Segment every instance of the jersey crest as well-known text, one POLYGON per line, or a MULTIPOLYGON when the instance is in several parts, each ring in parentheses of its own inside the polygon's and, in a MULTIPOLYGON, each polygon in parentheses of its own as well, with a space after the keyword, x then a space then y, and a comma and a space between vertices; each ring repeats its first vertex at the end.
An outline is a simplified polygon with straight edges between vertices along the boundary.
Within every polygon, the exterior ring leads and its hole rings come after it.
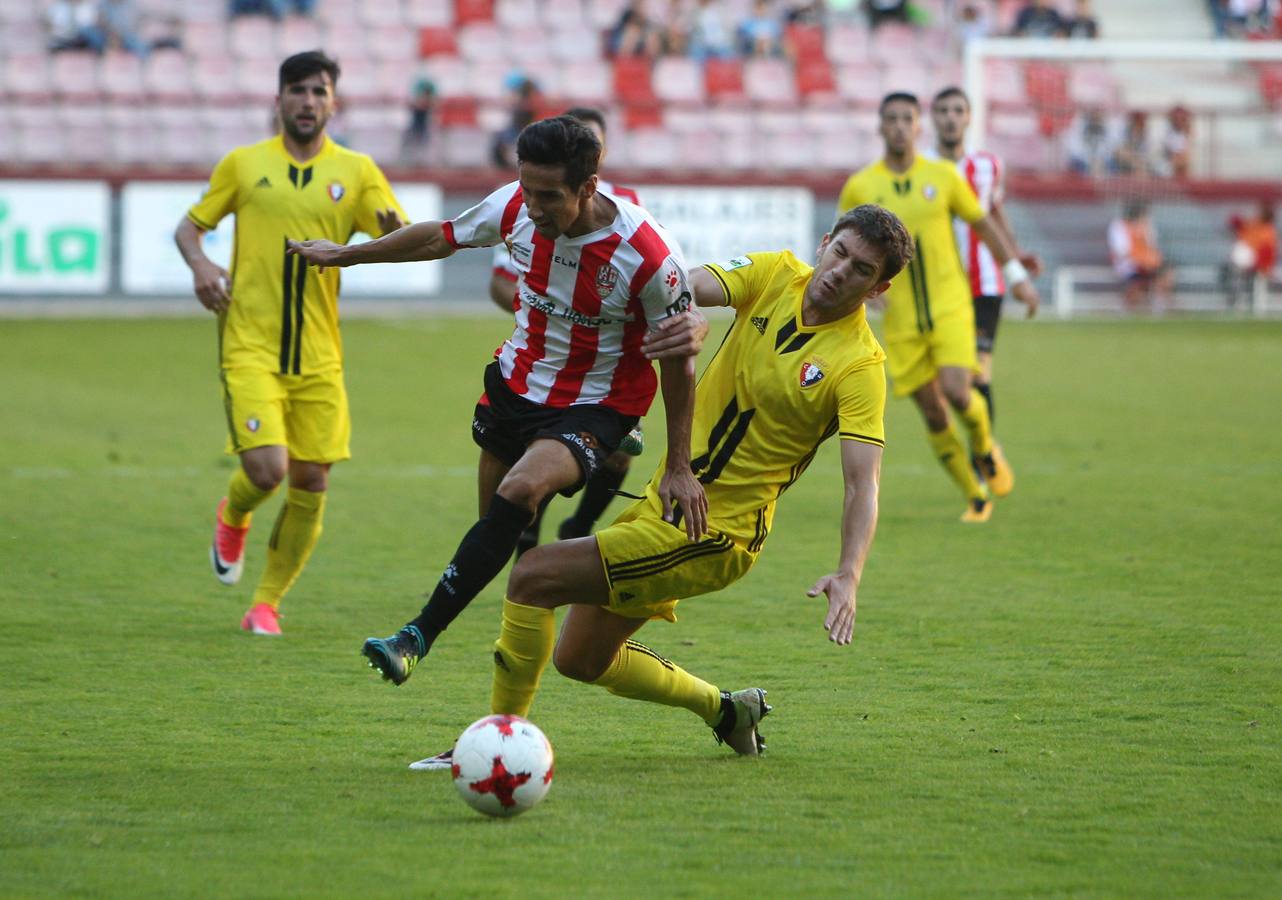
POLYGON ((922 196, 928 201, 933 201, 937 195, 938 191, 934 185, 928 183, 922 187, 922 196))
POLYGON ((824 373, 821 367, 814 361, 808 361, 802 364, 800 372, 800 385, 802 389, 808 388, 821 381, 824 377, 824 373))
POLYGON ((338 203, 344 195, 345 191, 343 184, 337 181, 329 183, 327 190, 329 196, 333 202, 338 203))
POLYGON ((608 297, 614 290, 618 282, 619 276, 619 271, 609 264, 605 264, 598 268, 595 281, 597 294, 602 299, 608 297))

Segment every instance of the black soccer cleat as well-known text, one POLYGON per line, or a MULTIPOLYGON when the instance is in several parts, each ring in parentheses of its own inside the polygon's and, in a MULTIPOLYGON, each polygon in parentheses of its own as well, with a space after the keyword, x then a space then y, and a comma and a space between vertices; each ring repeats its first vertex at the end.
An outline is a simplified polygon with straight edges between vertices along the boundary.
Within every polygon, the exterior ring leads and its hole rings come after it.
POLYGON ((401 686, 410 676, 415 666, 427 653, 426 643, 419 629, 413 625, 407 625, 395 634, 386 638, 369 638, 364 642, 361 652, 367 659, 370 667, 378 671, 384 679, 401 686))

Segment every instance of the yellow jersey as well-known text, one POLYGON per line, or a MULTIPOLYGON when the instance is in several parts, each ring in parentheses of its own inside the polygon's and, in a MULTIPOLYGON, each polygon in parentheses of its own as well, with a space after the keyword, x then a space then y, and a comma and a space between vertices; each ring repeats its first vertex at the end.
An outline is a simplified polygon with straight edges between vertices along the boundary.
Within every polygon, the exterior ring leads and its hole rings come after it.
POLYGON ((954 216, 972 225, 986 215, 973 191, 952 162, 928 159, 918 155, 909 170, 901 174, 893 173, 881 159, 850 176, 838 199, 838 216, 857 205, 871 203, 884 207, 899 217, 917 245, 914 259, 892 282, 888 291, 884 333, 889 342, 933 331, 936 320, 972 306, 971 290, 956 248, 953 227, 954 216))
POLYGON ((202 230, 212 230, 228 213, 236 215, 230 291, 232 303, 220 322, 220 361, 223 368, 256 368, 287 374, 313 374, 341 369, 342 359, 337 307, 341 270, 332 267, 319 274, 299 257, 285 254, 286 240, 328 239, 344 245, 356 231, 380 237, 376 211, 392 208, 408 223, 382 172, 369 156, 345 149, 326 137, 319 153, 305 163, 292 159, 279 135, 267 140, 233 149, 216 165, 203 198, 187 212, 188 218, 202 230))
MULTIPOLYGON (((801 322, 803 294, 814 270, 788 251, 755 253, 705 268, 717 278, 736 313, 735 321, 698 383, 691 442, 692 468, 706 489, 711 527, 731 536, 752 552, 759 552, 771 526, 777 498, 806 470, 822 442, 837 433, 843 439, 884 446, 885 354, 868 325, 863 309, 835 322, 809 327, 801 322)), ((657 490, 664 466, 662 462, 646 493, 657 507, 657 490)))

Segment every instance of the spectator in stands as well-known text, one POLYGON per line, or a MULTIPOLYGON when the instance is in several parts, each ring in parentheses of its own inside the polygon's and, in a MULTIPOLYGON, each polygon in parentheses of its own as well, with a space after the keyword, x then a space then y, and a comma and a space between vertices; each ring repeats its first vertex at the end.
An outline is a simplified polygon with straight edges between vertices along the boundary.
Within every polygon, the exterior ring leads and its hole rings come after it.
POLYGON ((1135 110, 1128 113, 1123 131, 1112 157, 1112 172, 1122 175, 1144 175, 1151 174, 1153 167, 1153 159, 1150 151, 1148 135, 1148 117, 1145 111, 1135 110))
POLYGON ((1128 310, 1135 310, 1145 301, 1152 303, 1155 311, 1161 312, 1170 306, 1173 278, 1159 248, 1157 232, 1149 216, 1147 202, 1137 199, 1125 201, 1121 217, 1110 223, 1108 231, 1108 244, 1114 269, 1123 284, 1123 299, 1128 310))
POLYGON ((817 26, 822 26, 826 25, 824 3, 820 0, 809 0, 809 2, 796 2, 789 4, 784 14, 784 18, 788 25, 817 26))
POLYGON ((607 41, 607 49, 610 56, 657 56, 661 48, 662 40, 662 30, 650 19, 645 10, 645 3, 640 0, 632 0, 623 9, 615 25, 610 31, 607 41))
POLYGON ((868 19, 869 27, 874 29, 886 22, 898 22, 906 24, 910 22, 908 4, 907 0, 864 0, 864 9, 868 19))
POLYGON ((420 77, 414 82, 411 98, 408 107, 410 115, 409 122, 402 137, 401 156, 403 162, 424 162, 431 135, 431 121, 436 99, 436 86, 428 77, 420 77))
POLYGON ((55 0, 46 10, 45 17, 48 30, 48 48, 51 52, 86 49, 99 53, 105 50, 108 38, 100 23, 100 10, 98 0, 55 0))
POLYGON ((686 56, 690 48, 690 40, 693 23, 692 11, 686 0, 669 0, 668 9, 660 26, 662 40, 663 52, 672 56, 686 56))
POLYGON ((311 16, 315 10, 316 0, 230 0, 229 15, 233 17, 248 14, 265 14, 277 20, 283 19, 287 13, 291 11, 301 16, 311 16))
POLYGON ((1234 235, 1234 241, 1228 262, 1224 268, 1228 305, 1233 308, 1237 305, 1239 298, 1250 295, 1252 285, 1257 278, 1271 279, 1274 275, 1278 256, 1278 237, 1272 201, 1261 200, 1257 216, 1245 219, 1236 215, 1230 218, 1229 225, 1234 235))
POLYGON ((1075 0, 1073 14, 1064 19, 1064 35, 1070 38, 1096 39, 1099 35, 1099 26, 1093 12, 1090 0, 1075 0))
POLYGON ((1167 129, 1161 144, 1162 163, 1165 174, 1181 179, 1189 175, 1192 146, 1192 116, 1189 110, 1181 105, 1176 105, 1167 114, 1167 129))
POLYGON ((768 57, 777 55, 781 52, 783 32, 781 18, 773 12, 771 0, 755 0, 751 14, 739 26, 738 32, 743 53, 748 56, 768 57))
POLYGON ((137 25, 137 16, 133 0, 101 0, 100 6, 102 22, 107 35, 127 51, 144 58, 151 50, 151 45, 138 34, 137 25))
POLYGON ((1012 32, 1013 36, 1040 38, 1058 37, 1063 35, 1066 24, 1058 11, 1049 0, 1030 0, 1018 13, 1012 32))
POLYGON ((1105 174, 1111 165, 1113 154, 1113 141, 1103 109, 1093 106, 1078 114, 1066 134, 1066 148, 1070 171, 1083 175, 1098 176, 1105 174))
POLYGON ((992 18, 989 10, 986 5, 980 2, 968 2, 961 5, 957 11, 954 26, 954 37, 959 45, 964 46, 974 40, 988 37, 992 31, 992 18))
POLYGON ((731 29, 726 25, 720 3, 715 0, 698 0, 698 5, 694 14, 690 37, 690 53, 696 60, 703 61, 710 57, 727 58, 734 56, 734 47, 731 29))
POLYGON ((515 168, 517 163, 515 156, 516 141, 521 131, 536 119, 540 96, 537 84, 528 78, 521 77, 516 86, 512 100, 511 124, 496 134, 492 146, 492 159, 495 166, 501 168, 515 168))

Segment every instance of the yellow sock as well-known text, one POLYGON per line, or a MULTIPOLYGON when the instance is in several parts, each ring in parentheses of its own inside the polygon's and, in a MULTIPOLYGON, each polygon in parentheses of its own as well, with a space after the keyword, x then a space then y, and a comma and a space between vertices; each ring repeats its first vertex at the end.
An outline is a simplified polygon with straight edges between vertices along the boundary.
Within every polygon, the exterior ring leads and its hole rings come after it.
POLYGON ((980 392, 972 387, 968 407, 958 415, 968 432, 972 456, 986 457, 992 450, 993 438, 988 403, 980 392))
POLYGON ((715 724, 720 714, 720 691, 714 686, 690 674, 639 642, 628 640, 603 675, 594 682, 617 696, 686 708, 699 716, 710 725, 715 724))
POLYGON ((956 430, 951 425, 944 430, 937 432, 927 432, 933 451, 952 479, 962 490, 968 500, 979 499, 986 499, 987 495, 979 483, 971 467, 969 458, 956 430))
POLYGON ((494 668, 491 705, 491 711, 496 714, 527 716, 543 671, 551 657, 555 640, 555 622, 553 610, 516 604, 505 598, 503 605, 501 632, 495 643, 494 668))
POLYGON ((254 485, 242 468, 238 467, 230 478, 227 491, 227 503, 222 512, 223 524, 236 528, 247 527, 250 523, 253 511, 275 492, 275 488, 265 491, 254 485))
POLYGON ((287 493, 287 500, 282 506, 268 544, 267 565, 253 599, 253 603, 266 603, 275 608, 301 572, 320 536, 326 494, 290 488, 287 493))

